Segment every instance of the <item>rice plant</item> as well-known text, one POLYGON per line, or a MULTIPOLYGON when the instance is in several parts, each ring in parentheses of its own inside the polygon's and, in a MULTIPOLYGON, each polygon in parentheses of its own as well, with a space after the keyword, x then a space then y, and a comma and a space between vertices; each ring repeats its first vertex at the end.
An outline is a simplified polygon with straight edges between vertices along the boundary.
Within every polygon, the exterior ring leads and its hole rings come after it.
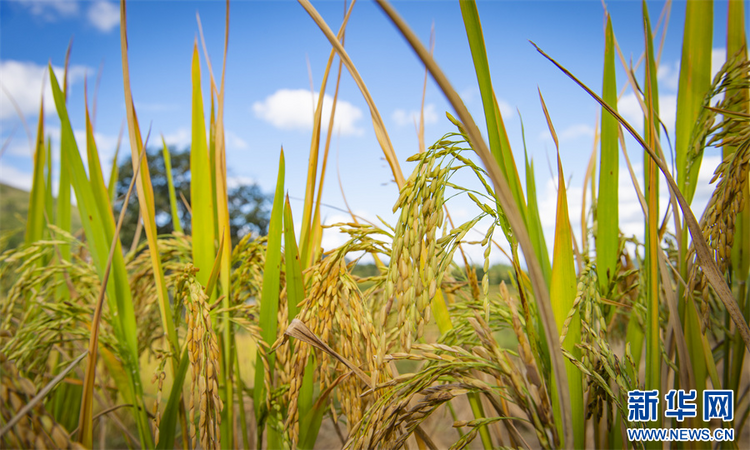
MULTIPOLYGON (((336 35, 308 0, 298 0, 332 45, 320 92, 324 92, 338 57, 337 92, 344 67, 364 95, 380 147, 400 194, 392 199, 396 222, 365 223, 352 213, 352 221, 323 227, 320 208, 333 126, 323 141, 323 95, 316 104, 302 218, 294 218, 285 187, 286 161, 282 148, 267 237, 247 236, 234 247, 229 235, 223 65, 216 76, 203 44, 209 74, 202 74, 197 40, 191 58, 191 231, 187 236, 180 223, 173 190, 169 193, 175 233, 158 236, 152 184, 145 152, 151 136, 143 136, 130 86, 126 4, 120 6, 123 87, 134 176, 121 211, 115 216, 113 188, 116 170, 105 184, 87 105, 85 142, 77 142, 67 113, 66 76, 61 84, 50 67, 55 108, 61 123, 60 195, 53 204, 50 145, 39 119, 24 245, 0 254, 0 440, 3 448, 97 448, 95 436, 113 448, 321 448, 321 433, 334 436, 337 448, 653 448, 664 444, 632 440, 628 430, 692 428, 734 433, 720 448, 743 448, 750 444, 750 380, 745 352, 750 349, 750 62, 746 50, 744 2, 729 1, 726 63, 710 79, 712 2, 687 2, 675 137, 676 165, 667 165, 661 137, 667 133, 658 113, 655 44, 647 5, 643 3, 644 79, 624 63, 629 87, 635 93, 645 115, 642 135, 617 112, 616 55, 620 52, 609 15, 603 28, 602 90, 590 88, 564 67, 563 63, 536 46, 541 58, 601 106, 598 137, 584 185, 592 190, 579 243, 570 227, 568 194, 561 158, 558 159, 554 242, 547 242, 542 232, 533 163, 526 155, 524 143, 511 143, 496 99, 478 7, 473 1, 460 2, 473 67, 480 88, 487 139, 432 55, 387 0, 375 0, 453 107, 443 138, 407 159, 416 167, 405 177, 376 104, 343 44, 352 2, 336 35), (644 241, 624 235, 619 226, 619 153, 644 155, 644 183, 628 168, 644 214, 644 241), (631 393, 696 390, 695 414, 684 419, 659 413, 652 421, 638 420, 631 393), (722 148, 709 206, 699 216, 690 208, 704 151, 709 147, 722 148), (124 250, 118 237, 128 200, 135 192, 147 242, 124 250), (704 393, 719 390, 734 392, 733 418, 704 420, 704 393), (492 286, 489 275, 491 253, 508 244, 509 282, 492 286), (71 185, 81 214, 83 233, 70 234, 71 185), (322 251, 322 233, 337 230, 348 236, 339 248, 322 251), (377 274, 361 278, 354 267, 366 253, 376 262, 377 274), (484 255, 481 277, 464 254, 468 246, 480 246, 484 255), (455 224, 450 211, 458 205, 475 206, 476 216, 455 224), (669 189, 670 206, 664 216, 658 205, 660 179, 669 189), (210 118, 205 117, 201 77, 210 79, 210 118), (524 145, 525 181, 516 169, 520 145, 524 145), (625 134, 631 134, 640 148, 626 148, 625 134)), ((540 108, 557 148, 554 118, 539 91, 540 108)), ((673 445, 673 448, 708 448, 707 442, 673 445)), ((226 8, 225 61, 229 34, 229 3, 226 8)), ((167 171, 170 152, 161 139, 167 171)))

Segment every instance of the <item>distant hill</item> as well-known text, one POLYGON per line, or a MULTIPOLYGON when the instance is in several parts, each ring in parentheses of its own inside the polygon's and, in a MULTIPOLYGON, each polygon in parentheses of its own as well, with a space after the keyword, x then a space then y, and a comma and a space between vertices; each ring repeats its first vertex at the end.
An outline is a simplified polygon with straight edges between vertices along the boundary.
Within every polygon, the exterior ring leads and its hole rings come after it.
MULTIPOLYGON (((23 242, 25 229, 26 219, 28 213, 30 192, 0 183, 0 236, 5 236, 11 234, 5 248, 15 248, 23 242)), ((74 232, 81 228, 79 213, 74 205, 71 210, 71 230, 74 232)))

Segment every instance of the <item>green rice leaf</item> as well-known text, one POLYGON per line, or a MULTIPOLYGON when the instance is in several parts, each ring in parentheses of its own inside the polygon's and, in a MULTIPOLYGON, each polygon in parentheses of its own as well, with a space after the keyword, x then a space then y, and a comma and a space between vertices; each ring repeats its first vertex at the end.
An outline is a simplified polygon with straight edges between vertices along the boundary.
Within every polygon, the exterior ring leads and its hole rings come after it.
MULTIPOLYGON (((596 257, 598 278, 601 292, 606 296, 609 283, 614 277, 619 254, 619 207, 618 203, 619 171, 618 125, 616 119, 602 108, 601 117, 601 163, 599 175, 599 191, 597 201, 596 257)), ((612 29, 611 19, 608 15, 605 36, 605 45, 603 87, 602 98, 615 110, 617 102, 617 90, 615 70, 615 60, 614 37, 612 29)))
POLYGON ((678 91, 675 130, 675 152, 678 184, 688 202, 692 202, 697 183, 703 153, 699 153, 688 174, 688 157, 691 135, 695 132, 694 127, 701 109, 702 102, 711 85, 711 62, 713 27, 713 1, 684 2, 686 7, 678 91))
MULTIPOLYGON (((527 216, 528 232, 536 255, 540 263, 546 284, 549 286, 551 275, 551 267, 549 259, 549 254, 544 236, 539 213, 535 183, 535 175, 533 160, 529 158, 525 138, 525 132, 522 118, 519 111, 519 117, 521 129, 521 133, 524 150, 525 171, 525 179, 528 199, 527 216)), ((526 325, 531 327, 531 324, 526 325)))
MULTIPOLYGON (((352 372, 347 372, 336 379, 327 389, 322 392, 313 406, 305 416, 301 416, 300 431, 300 441, 297 448, 304 450, 313 450, 318 434, 325 413, 328 409, 330 395, 335 387, 344 379, 352 374, 352 372)), ((306 370, 306 375, 313 372, 314 366, 312 365, 314 358, 311 357, 306 370)))
POLYGON ((533 161, 526 156, 526 187, 528 200, 527 219, 529 236, 541 266, 542 271, 547 285, 551 282, 551 265, 549 259, 549 255, 541 223, 538 206, 535 182, 535 174, 533 161))
POLYGON ((533 43, 537 51, 557 67, 611 114, 616 117, 619 122, 646 152, 649 158, 656 163, 659 170, 666 180, 671 194, 675 197, 683 214, 687 226, 693 239, 693 243, 698 261, 709 283, 713 288, 722 302, 735 325, 746 346, 750 349, 750 328, 743 316, 740 308, 711 254, 705 239, 702 234, 699 223, 679 189, 666 164, 657 154, 654 150, 635 130, 628 122, 574 75, 533 43))
MULTIPOLYGON (((316 367, 316 357, 314 352, 311 352, 305 370, 300 391, 300 396, 298 402, 298 406, 302 420, 300 426, 300 441, 297 447, 302 450, 313 450, 322 421, 323 415, 326 409, 320 407, 314 408, 312 401, 312 394, 303 396, 303 393, 313 392, 315 388, 314 379, 314 375, 316 367), (301 415, 301 411, 307 411, 306 415, 301 415)), ((320 404, 323 397, 322 393, 315 405, 320 404)))
MULTIPOLYGON (((561 160, 558 152, 558 181, 555 238, 553 250, 553 262, 550 286, 550 299, 558 331, 566 334, 561 346, 580 361, 581 351, 576 345, 581 339, 580 313, 573 309, 577 291, 575 266, 573 252, 572 234, 569 217, 565 182, 561 160)), ((569 361, 565 361, 571 406, 570 417, 585 417, 582 377, 581 372, 569 361)), ((584 448, 585 422, 581 420, 573 420, 574 448, 584 448)), ((557 137, 540 91, 540 98, 549 127, 557 147, 557 137)), ((560 408, 555 395, 552 395, 555 415, 568 413, 560 408)), ((561 423, 558 419, 558 432, 563 436, 561 423)), ((552 390, 565 389, 553 383, 552 390)), ((570 443, 564 441, 563 445, 570 447, 570 443)))
MULTIPOLYGON (((646 335, 646 389, 661 389, 661 364, 662 358, 659 319, 659 282, 658 263, 659 239, 658 235, 659 193, 658 165, 644 152, 644 167, 645 193, 647 208, 647 219, 645 229, 645 243, 646 251, 644 269, 641 276, 645 279, 645 290, 647 314, 646 335)), ((644 100, 646 105, 644 131, 644 138, 651 148, 656 148, 656 144, 659 139, 658 119, 659 115, 658 102, 658 91, 656 67, 653 49, 653 40, 647 6, 645 0, 643 4, 643 23, 645 39, 645 91, 644 100)), ((655 423, 662 423, 659 419, 655 423)))
POLYGON ((490 150, 507 180, 515 201, 524 220, 526 220, 526 205, 512 152, 492 84, 484 38, 475 0, 460 2, 465 27, 472 54, 474 66, 482 99, 487 127, 490 150))
MULTIPOLYGON (((192 63, 192 137, 190 161, 191 175, 192 240, 193 264, 200 269, 196 277, 203 286, 207 284, 213 262, 215 258, 215 245, 214 202, 211 169, 208 151, 201 86, 200 66, 197 46, 195 42, 192 63)), ((206 293, 212 297, 212 292, 206 293)))
POLYGON ((302 276, 300 260, 294 230, 293 219, 288 194, 285 199, 284 210, 284 219, 283 223, 284 227, 285 256, 286 272, 287 293, 289 313, 288 316, 290 320, 296 317, 299 310, 298 304, 304 300, 304 284, 302 276))
POLYGON ((189 359, 187 347, 185 347, 180 358, 178 367, 175 374, 167 405, 161 418, 159 426, 159 439, 156 448, 162 450, 173 449, 174 445, 178 415, 186 375, 189 364, 189 359))
POLYGON ((25 240, 26 244, 30 244, 43 238, 45 229, 45 220, 46 194, 45 179, 46 151, 44 139, 44 116, 43 99, 40 104, 40 109, 33 165, 33 176, 25 234, 25 240))
POLYGON ((45 180, 45 209, 47 216, 48 223, 54 223, 55 218, 54 213, 54 198, 52 192, 52 186, 53 182, 52 177, 52 163, 51 142, 51 138, 47 137, 45 148, 45 159, 46 163, 45 180))
POLYGON ((172 217, 173 227, 174 231, 181 233, 184 232, 181 224, 178 212, 177 203, 171 167, 171 159, 170 152, 162 135, 163 152, 163 156, 165 163, 165 169, 168 185, 170 206, 170 210, 172 217))
MULTIPOLYGON (((163 331, 166 335, 170 351, 175 355, 179 353, 180 346, 172 315, 172 310, 158 248, 155 203, 153 188, 147 158, 140 156, 145 151, 133 99, 130 81, 127 42, 127 32, 125 7, 123 2, 121 13, 121 52, 123 72, 123 83, 132 163, 133 167, 133 172, 138 174, 136 185, 138 196, 139 208, 148 243, 148 250, 153 272, 154 281, 163 331)), ((177 368, 177 359, 171 358, 171 366, 173 373, 177 368)))
MULTIPOLYGON (((76 194, 81 220, 94 264, 101 280, 105 277, 110 246, 113 241, 115 224, 111 210, 101 211, 97 200, 103 196, 108 202, 108 191, 101 191, 103 184, 89 182, 81 159, 68 116, 64 95, 50 65, 49 70, 53 94, 61 124, 61 145, 62 159, 68 161, 71 180, 76 194)), ((113 322, 116 336, 123 349, 122 354, 130 387, 126 387, 134 394, 133 400, 138 407, 133 410, 142 446, 146 448, 153 447, 142 395, 143 390, 139 374, 138 362, 137 331, 128 277, 119 241, 115 240, 115 248, 111 264, 111 279, 107 284, 107 297, 110 309, 116 312, 116 318, 113 322)))
MULTIPOLYGON (((288 316, 290 320, 296 317, 299 311, 298 304, 305 299, 304 282, 301 269, 301 263, 295 236, 293 218, 288 196, 287 194, 284 206, 284 230, 286 277, 288 316)), ((298 399, 298 417, 306 418, 311 411, 314 391, 314 376, 315 366, 310 364, 315 358, 311 355, 305 369, 298 399)), ((300 427, 299 448, 304 449, 313 447, 305 447, 302 443, 315 442, 321 423, 316 414, 312 414, 316 417, 300 427)), ((322 421, 322 410, 319 417, 322 421)))
POLYGON ((121 141, 123 130, 124 124, 123 122, 123 127, 121 127, 118 137, 117 143, 115 151, 113 158, 112 166, 108 183, 108 188, 110 200, 110 204, 114 204, 116 199, 117 183, 119 176, 119 169, 118 160, 121 141))
MULTIPOLYGON (((62 230, 67 232, 71 232, 71 187, 69 163, 67 159, 63 157, 62 144, 60 150, 60 168, 57 203, 57 208, 55 216, 55 225, 62 230)), ((62 244, 58 246, 60 254, 62 260, 70 261, 71 255, 70 245, 66 244, 62 244)), ((64 293, 68 291, 61 288, 64 293)))
MULTIPOLYGON (((280 154, 279 169, 269 228, 268 239, 263 277, 263 285, 261 297, 259 325, 261 329, 261 336, 266 344, 270 347, 276 339, 278 326, 277 317, 279 302, 281 262, 281 243, 283 223, 285 165, 283 147, 280 154)), ((254 388, 254 402, 256 418, 259 422, 259 435, 261 431, 262 421, 261 407, 265 405, 267 395, 264 383, 264 372, 261 368, 261 354, 259 349, 256 359, 255 383, 254 388)), ((271 353, 267 356, 270 374, 268 376, 273 377, 275 354, 271 353)))

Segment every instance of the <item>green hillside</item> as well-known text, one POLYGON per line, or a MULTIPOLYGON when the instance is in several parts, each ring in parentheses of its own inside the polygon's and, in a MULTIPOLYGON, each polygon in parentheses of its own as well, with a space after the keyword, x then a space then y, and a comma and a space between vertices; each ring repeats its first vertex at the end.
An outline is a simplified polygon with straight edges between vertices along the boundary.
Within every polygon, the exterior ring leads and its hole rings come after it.
MULTIPOLYGON (((16 247, 24 241, 25 219, 27 217, 29 202, 29 192, 0 183, 0 250, 16 247)), ((73 205, 71 213, 71 230, 74 232, 81 228, 80 218, 77 209, 73 205)))

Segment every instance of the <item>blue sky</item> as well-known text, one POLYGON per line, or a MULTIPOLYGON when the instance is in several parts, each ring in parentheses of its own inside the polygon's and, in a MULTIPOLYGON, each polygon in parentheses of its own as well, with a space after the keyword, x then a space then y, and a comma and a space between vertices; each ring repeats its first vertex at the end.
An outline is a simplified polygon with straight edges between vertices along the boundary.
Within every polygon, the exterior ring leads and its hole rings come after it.
MULTIPOLYGON (((486 1, 478 3, 494 84, 522 178, 525 172, 518 109, 523 117, 529 154, 534 160, 543 221, 550 249, 553 241, 555 183, 547 161, 554 161, 555 150, 540 106, 537 89, 542 91, 557 131, 566 179, 570 178, 571 221, 576 229, 580 227, 581 184, 593 143, 593 131, 600 109, 587 95, 533 49, 530 39, 597 91, 601 89, 604 13, 601 1, 486 1)), ((283 144, 287 160, 287 189, 292 198, 303 198, 311 131, 310 72, 317 93, 331 46, 298 2, 232 2, 225 105, 229 175, 233 183, 256 181, 268 193, 274 188, 279 149, 283 144)), ((33 133, 36 128, 39 101, 47 62, 62 68, 68 43, 72 37, 70 109, 74 130, 84 129, 83 80, 87 76, 91 103, 98 67, 103 67, 97 100, 95 131, 107 175, 124 111, 119 34, 119 4, 102 0, 50 2, 31 0, 0 0, 0 82, 18 103, 33 133)), ((200 15, 214 71, 220 70, 224 31, 224 2, 133 1, 128 4, 129 57, 133 92, 142 128, 152 127, 152 139, 162 133, 170 144, 183 149, 190 142, 190 66, 193 44, 198 34, 196 11, 200 15)), ((404 160, 418 150, 412 115, 420 106, 424 69, 391 24, 373 2, 357 2, 347 29, 346 47, 378 106, 406 176, 414 167, 404 160)), ((344 71, 323 202, 338 207, 345 207, 336 179, 338 165, 347 199, 355 212, 372 220, 378 215, 395 224, 391 206, 399 195, 373 133, 368 108, 351 77, 344 71)), ((479 123, 483 123, 481 102, 458 2, 397 2, 393 5, 426 43, 434 22, 436 38, 435 57, 479 123)), ((0 142, 9 144, 0 161, 0 181, 20 187, 30 186, 31 154, 27 134, 6 94, 0 91, 0 142)), ((673 2, 659 70, 662 118, 673 128, 685 3, 673 2)), ((626 59, 637 61, 644 48, 640 1, 609 2, 616 37, 626 59)), ((431 79, 426 90, 426 141, 428 145, 454 129, 444 116, 451 109, 431 79)), ((626 234, 642 234, 636 197, 621 157, 621 227, 626 234)), ((726 39, 726 2, 715 2, 713 55, 720 66, 726 39)), ((719 159, 717 151, 708 151, 695 204, 701 210, 711 192, 707 182, 719 159)), ((343 1, 313 3, 334 30, 338 29, 343 13, 343 1)), ((641 121, 635 96, 628 89, 620 100, 620 112, 638 125, 641 121)), ((45 125, 55 138, 60 132, 51 97, 45 98, 45 125)), ((475 212, 467 200, 450 205, 456 219, 468 220, 475 212)), ((209 104, 207 64, 201 48, 204 102, 209 104)), ((648 2, 652 25, 658 22, 664 2, 648 2)), ((322 211, 328 224, 349 218, 333 208, 322 211)), ((630 140, 628 150, 639 174, 643 156, 630 140)), ((342 241, 334 232, 327 232, 324 243, 328 248, 342 241)), ((618 62, 618 86, 625 86, 625 74, 618 62)), ((296 216, 301 215, 301 201, 293 201, 296 216)), ((333 96, 332 81, 325 94, 333 96)))

